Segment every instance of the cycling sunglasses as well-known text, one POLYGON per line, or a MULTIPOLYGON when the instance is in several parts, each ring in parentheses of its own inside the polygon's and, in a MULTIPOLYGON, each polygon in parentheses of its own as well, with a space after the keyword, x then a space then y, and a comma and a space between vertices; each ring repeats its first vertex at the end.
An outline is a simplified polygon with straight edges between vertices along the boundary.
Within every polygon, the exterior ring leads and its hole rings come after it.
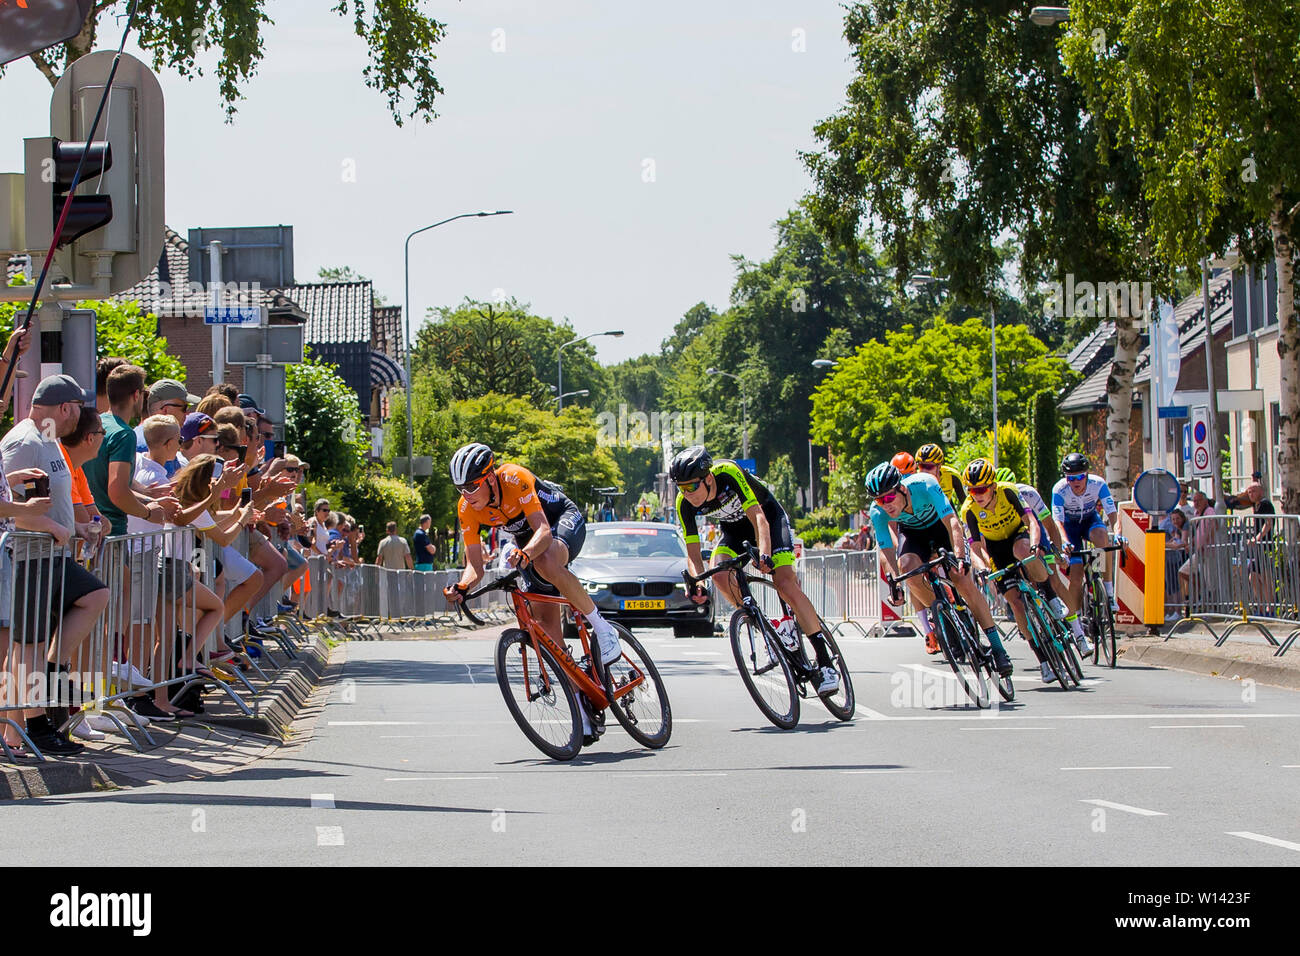
POLYGON ((680 491, 685 494, 689 494, 695 492, 703 483, 703 479, 691 481, 678 482, 677 486, 680 491))
POLYGON ((873 499, 876 503, 885 504, 892 502, 899 496, 899 492, 895 491, 877 496, 873 499))
POLYGON ((1071 482, 1083 480, 1087 477, 1087 473, 1082 473, 1078 474, 1068 474, 1064 476, 1066 480, 1071 482))
POLYGON ((467 497, 476 493, 485 481, 487 476, 485 475, 476 481, 456 486, 459 493, 463 496, 467 497))
POLYGON ((969 486, 969 491, 974 494, 983 494, 996 486, 989 484, 984 484, 982 485, 975 485, 969 486))
POLYGON ((933 463, 929 463, 919 462, 917 467, 924 471, 938 471, 941 466, 933 463))

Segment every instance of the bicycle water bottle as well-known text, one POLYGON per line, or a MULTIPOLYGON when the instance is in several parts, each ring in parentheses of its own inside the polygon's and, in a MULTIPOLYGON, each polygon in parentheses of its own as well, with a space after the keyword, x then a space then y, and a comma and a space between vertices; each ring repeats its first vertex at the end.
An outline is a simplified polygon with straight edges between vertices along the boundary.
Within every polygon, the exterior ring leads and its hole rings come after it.
POLYGON ((781 641, 788 650, 795 651, 798 647, 798 641, 795 631, 795 622, 788 614, 779 619, 771 619, 771 622, 781 641))

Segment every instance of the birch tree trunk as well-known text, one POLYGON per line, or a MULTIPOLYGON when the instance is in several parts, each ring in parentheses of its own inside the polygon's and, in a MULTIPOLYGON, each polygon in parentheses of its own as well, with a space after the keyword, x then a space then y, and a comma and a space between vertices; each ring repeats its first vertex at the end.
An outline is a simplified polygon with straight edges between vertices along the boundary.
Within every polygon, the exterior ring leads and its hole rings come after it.
POLYGON ((1300 514, 1300 364, 1298 358, 1300 335, 1296 322, 1293 247, 1291 233, 1298 207, 1287 210, 1283 201, 1281 187, 1274 187, 1273 194, 1274 203, 1270 223, 1274 247, 1277 278, 1278 353, 1280 368, 1280 391, 1278 465, 1282 494, 1281 513, 1300 514))
POLYGON ((1113 361, 1107 383, 1108 410, 1106 424, 1105 478, 1117 503, 1130 497, 1129 471, 1130 427, 1132 408, 1133 383, 1136 361, 1140 346, 1140 336, 1133 321, 1131 304, 1122 299, 1117 303, 1112 301, 1109 311, 1114 318, 1117 336, 1113 361))

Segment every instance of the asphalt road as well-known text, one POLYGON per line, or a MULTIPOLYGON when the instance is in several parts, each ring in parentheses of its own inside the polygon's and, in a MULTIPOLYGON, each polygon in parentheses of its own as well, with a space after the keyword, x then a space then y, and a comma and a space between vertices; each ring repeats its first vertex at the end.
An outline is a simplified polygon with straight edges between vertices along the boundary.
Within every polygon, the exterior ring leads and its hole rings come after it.
POLYGON ((1007 646, 1018 666, 1016 704, 981 713, 966 705, 945 667, 925 655, 919 639, 842 639, 858 695, 858 717, 839 724, 815 701, 806 701, 801 725, 788 733, 767 725, 746 694, 723 639, 674 640, 668 630, 641 632, 668 686, 674 713, 673 738, 661 752, 642 750, 617 727, 570 764, 551 762, 529 745, 506 711, 492 671, 495 630, 451 641, 350 643, 342 676, 304 748, 207 781, 12 803, 0 810, 0 835, 9 865, 46 863, 59 851, 126 864, 549 864, 554 863, 999 865, 1294 865, 1300 863, 1300 824, 1293 807, 1300 776, 1300 696, 1290 691, 1133 665, 1089 670, 1084 689, 1068 692, 1040 683, 1023 641, 1007 646))

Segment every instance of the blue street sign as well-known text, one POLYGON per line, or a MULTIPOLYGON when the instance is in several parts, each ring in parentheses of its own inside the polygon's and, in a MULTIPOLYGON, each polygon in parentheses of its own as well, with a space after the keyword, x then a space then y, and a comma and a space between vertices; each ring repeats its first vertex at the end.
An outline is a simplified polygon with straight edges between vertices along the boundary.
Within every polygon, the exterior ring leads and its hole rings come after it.
POLYGON ((736 459, 736 463, 742 470, 751 474, 756 474, 756 460, 751 458, 747 459, 736 459))
POLYGON ((1185 424, 1182 429, 1183 441, 1183 461, 1191 461, 1191 428, 1190 424, 1185 424))
POLYGON ((208 325, 257 325, 260 321, 260 309, 256 307, 248 307, 233 306, 221 308, 206 307, 204 311, 204 323, 208 325))
POLYGON ((1163 406, 1158 408, 1158 419, 1185 419, 1189 417, 1189 411, 1188 406, 1163 406))

